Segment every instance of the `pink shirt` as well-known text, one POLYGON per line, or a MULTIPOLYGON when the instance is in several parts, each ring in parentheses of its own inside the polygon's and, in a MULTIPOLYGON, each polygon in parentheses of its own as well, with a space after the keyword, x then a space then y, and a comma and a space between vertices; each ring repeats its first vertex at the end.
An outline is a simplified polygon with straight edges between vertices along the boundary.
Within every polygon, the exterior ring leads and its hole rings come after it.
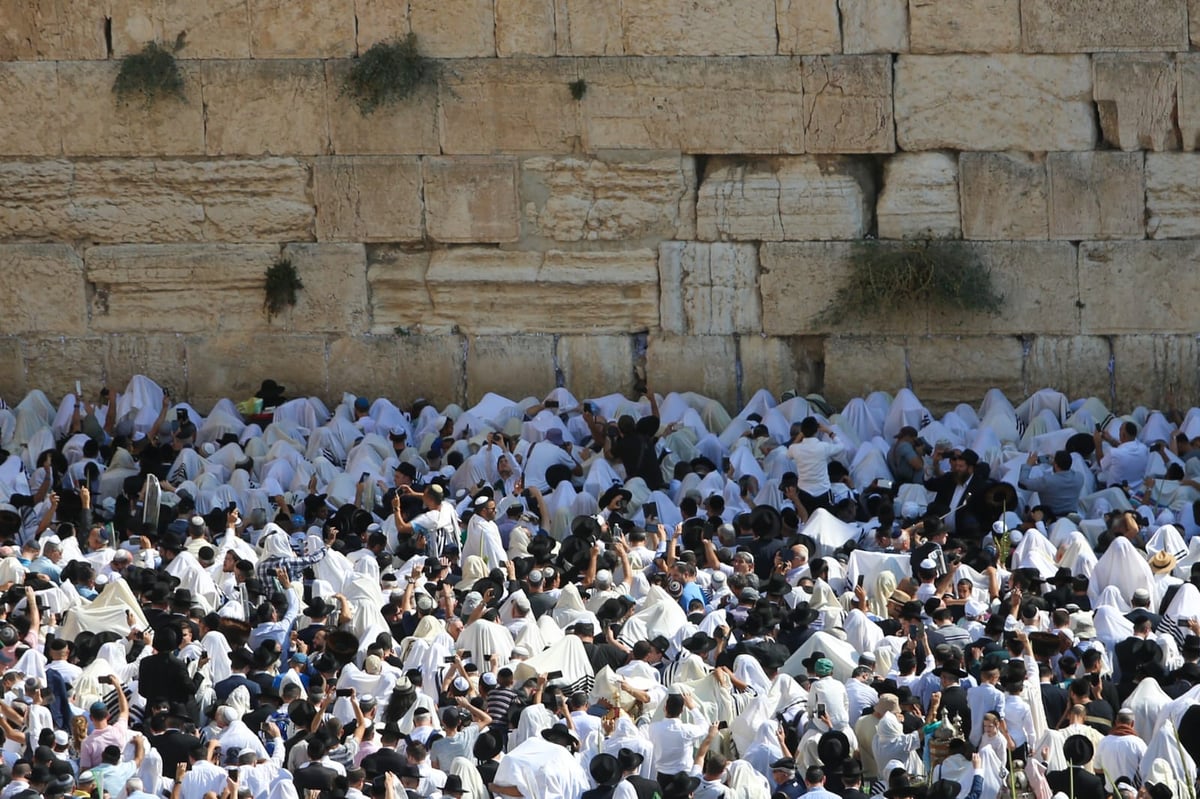
POLYGON ((115 745, 124 750, 129 738, 129 733, 126 721, 122 719, 110 724, 104 729, 91 732, 82 743, 80 753, 80 769, 85 770, 100 764, 103 751, 108 745, 115 745))

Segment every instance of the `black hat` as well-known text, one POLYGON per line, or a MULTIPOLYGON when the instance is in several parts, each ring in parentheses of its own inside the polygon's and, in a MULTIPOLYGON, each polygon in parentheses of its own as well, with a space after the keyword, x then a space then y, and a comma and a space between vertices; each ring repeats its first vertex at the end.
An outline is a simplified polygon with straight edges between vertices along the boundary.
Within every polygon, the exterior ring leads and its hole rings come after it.
POLYGON ((479 735, 474 744, 472 754, 477 760, 484 761, 492 759, 502 751, 502 746, 500 740, 491 733, 486 732, 479 735))
POLYGON ((806 670, 813 671, 815 668, 816 661, 827 657, 823 651, 818 650, 814 650, 809 656, 801 661, 806 670))
POLYGON ((573 745, 580 745, 579 737, 573 732, 563 723, 558 723, 542 731, 541 736, 546 740, 564 747, 569 748, 573 745))
MULTIPOLYGON (((691 652, 697 654, 703 654, 713 650, 718 645, 718 641, 702 631, 698 631, 693 635, 681 641, 681 646, 691 652)), ((1200 645, 1200 638, 1197 638, 1198 645, 1200 645)))
POLYGON ((960 783, 956 781, 944 779, 940 779, 933 783, 930 787, 927 793, 927 799, 957 799, 962 787, 960 783))
POLYGON ((822 734, 818 742, 817 749, 818 755, 822 763, 826 764, 825 769, 828 773, 837 774, 841 773, 841 767, 850 755, 852 750, 847 735, 835 729, 822 734))
POLYGON ((1148 782, 1144 784, 1151 799, 1173 799, 1173 794, 1172 789, 1167 785, 1163 783, 1152 783, 1148 782))
POLYGON ((462 782, 461 776, 454 774, 450 774, 446 776, 445 784, 440 791, 444 794, 462 795, 469 792, 464 789, 462 782))
POLYGON ((1073 579, 1073 575, 1071 569, 1066 567, 1059 567, 1053 577, 1046 581, 1053 585, 1061 585, 1071 583, 1073 579))
POLYGON ((1076 734, 1067 737, 1062 745, 1063 753, 1069 764, 1078 766, 1082 766, 1090 762, 1094 756, 1094 746, 1086 736, 1076 734))
POLYGON ((841 772, 844 781, 853 781, 861 778, 863 774, 863 768, 859 760, 855 759, 850 759, 845 761, 841 772))
POLYGON ((640 768, 644 761, 644 754, 628 748, 621 748, 618 752, 617 759, 623 773, 636 770, 640 768))
POLYGON ((1185 657, 1190 655, 1195 656, 1200 656, 1200 636, 1193 634, 1188 634, 1184 640, 1181 648, 1181 652, 1185 657))
POLYGON ((261 382, 260 388, 255 395, 256 398, 265 399, 278 397, 283 394, 287 390, 284 386, 277 384, 273 379, 266 379, 261 382))
POLYGON ((318 618, 327 616, 334 611, 334 606, 323 599, 318 597, 313 597, 306 605, 304 611, 304 615, 310 618, 318 618))
POLYGON ((768 579, 760 582, 759 592, 763 594, 781 596, 789 592, 791 588, 782 574, 776 573, 772 573, 768 579))
POLYGON ((659 782, 663 799, 688 799, 699 786, 701 781, 699 778, 690 776, 687 772, 681 771, 664 779, 660 777, 659 782))
POLYGON ((670 643, 668 639, 660 634, 648 640, 650 645, 660 653, 664 654, 670 649, 670 643))
POLYGON ((770 769, 773 771, 777 770, 788 771, 795 771, 797 767, 797 764, 794 758, 782 757, 775 760, 770 763, 770 769))
POLYGON ((590 775, 598 786, 607 786, 616 785, 622 778, 622 771, 618 759, 612 755, 605 752, 594 756, 589 765, 590 775))
POLYGON ((940 677, 946 674, 954 677, 961 678, 965 677, 969 674, 955 665, 949 663, 933 669, 933 674, 940 677))
POLYGON ((907 773, 902 776, 898 785, 887 790, 884 794, 885 799, 925 799, 927 795, 927 789, 922 779, 916 776, 907 773))
POLYGON ((626 502, 632 500, 632 492, 631 492, 619 484, 614 484, 601 495, 598 501, 598 505, 601 510, 606 509, 615 497, 622 496, 626 502))

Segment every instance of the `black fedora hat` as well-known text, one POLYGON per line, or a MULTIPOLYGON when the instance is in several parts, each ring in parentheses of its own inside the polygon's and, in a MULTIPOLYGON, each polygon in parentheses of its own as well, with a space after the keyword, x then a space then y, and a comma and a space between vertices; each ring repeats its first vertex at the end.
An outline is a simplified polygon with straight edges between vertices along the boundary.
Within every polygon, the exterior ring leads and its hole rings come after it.
POLYGON ((926 799, 927 789, 921 778, 907 773, 902 775, 897 785, 883 792, 886 799, 926 799))
POLYGON ((644 754, 631 749, 623 747, 618 751, 617 758, 618 762, 623 773, 636 770, 640 768, 644 761, 644 754))
POLYGON ((601 495, 598 501, 598 505, 601 510, 606 509, 613 499, 620 495, 627 502, 632 499, 632 492, 625 488, 619 484, 614 484, 601 495))
POLYGON ((568 728, 565 724, 560 723, 554 725, 549 728, 542 731, 541 737, 550 742, 568 748, 579 745, 580 741, 577 735, 568 728))
POLYGON ((663 799, 688 799, 699 786, 701 781, 699 778, 690 776, 687 772, 682 771, 664 778, 660 775, 659 782, 663 799))
POLYGON ((1062 748, 1064 756, 1070 765, 1083 766, 1090 762, 1094 756, 1094 746, 1088 738, 1082 735, 1070 735, 1063 741, 1062 748))
POLYGON ((833 774, 840 774, 844 765, 852 750, 847 736, 842 732, 834 730, 823 733, 818 741, 817 748, 818 755, 826 771, 833 774))
POLYGON ((622 778, 622 770, 618 758, 605 752, 594 756, 589 765, 589 773, 598 786, 605 786, 616 785, 622 778))
POLYGON ((447 775, 445 784, 441 790, 442 794, 461 795, 469 792, 464 789, 461 776, 454 774, 447 775))
POLYGON ((817 660, 827 657, 823 651, 818 650, 814 650, 809 656, 801 661, 806 670, 813 671, 817 660))
POLYGON ((703 631, 699 631, 693 635, 686 638, 681 641, 681 646, 691 652, 697 654, 703 654, 715 649, 719 642, 703 631))
POLYGON ((495 735, 486 732, 479 735, 474 744, 472 754, 477 760, 484 761, 489 760, 497 756, 502 750, 502 746, 500 741, 495 735))

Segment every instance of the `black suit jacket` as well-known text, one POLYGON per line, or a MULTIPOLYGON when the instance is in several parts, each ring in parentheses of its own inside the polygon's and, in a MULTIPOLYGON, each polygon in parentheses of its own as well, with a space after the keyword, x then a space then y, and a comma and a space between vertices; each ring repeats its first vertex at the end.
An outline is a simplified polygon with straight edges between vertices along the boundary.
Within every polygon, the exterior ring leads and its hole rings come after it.
POLYGON ((139 692, 149 703, 159 699, 187 704, 194 701, 198 682, 189 672, 183 660, 172 654, 158 653, 142 659, 139 669, 139 692))
POLYGON ((178 764, 188 762, 188 754, 192 748, 203 743, 199 738, 177 730, 166 732, 159 736, 148 736, 149 743, 161 754, 163 762, 163 774, 174 774, 178 764))
POLYGON ((1071 799, 1101 799, 1109 793, 1103 779, 1076 766, 1071 769, 1074 773, 1073 781, 1074 793, 1071 792, 1072 779, 1067 770, 1054 771, 1047 773, 1046 778, 1051 792, 1063 792, 1071 799))
POLYGON ((335 779, 339 774, 332 769, 315 763, 296 769, 293 775, 293 783, 298 790, 314 789, 326 791, 333 789, 335 779))
POLYGON ((390 771, 398 776, 401 768, 407 765, 407 758, 401 755, 393 749, 381 749, 362 759, 361 765, 369 780, 390 771))
MULTIPOLYGON (((990 468, 985 463, 978 463, 968 481, 960 504, 964 506, 956 511, 955 520, 956 530, 960 530, 965 516, 973 515, 981 527, 994 521, 983 507, 984 492, 989 483, 990 468)), ((951 504, 957 485, 952 471, 931 479, 925 482, 925 487, 937 494, 928 507, 928 512, 937 515, 947 515, 952 509, 951 504)))
POLYGON ((635 774, 625 778, 633 787, 639 799, 661 799, 661 788, 657 781, 648 779, 635 774))
POLYGON ((1133 683, 1139 665, 1145 663, 1152 662, 1162 666, 1165 661, 1161 647, 1154 641, 1133 636, 1118 643, 1115 648, 1114 652, 1120 671, 1120 683, 1118 687, 1119 696, 1124 688, 1128 688, 1126 695, 1132 691, 1133 683))

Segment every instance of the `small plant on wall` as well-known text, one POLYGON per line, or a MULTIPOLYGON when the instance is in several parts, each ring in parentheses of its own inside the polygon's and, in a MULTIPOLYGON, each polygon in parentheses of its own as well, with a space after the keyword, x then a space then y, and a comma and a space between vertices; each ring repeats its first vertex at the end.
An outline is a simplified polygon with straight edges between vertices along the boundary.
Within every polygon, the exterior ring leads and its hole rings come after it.
POLYGON ((996 288, 991 272, 968 245, 958 242, 938 242, 922 241, 901 243, 868 241, 856 244, 849 270, 831 302, 821 316, 824 321, 835 322, 844 318, 860 318, 893 312, 926 308, 973 313, 998 314, 1005 299, 996 288))
POLYGON ((264 309, 269 319, 294 306, 297 301, 297 293, 304 287, 296 269, 288 257, 280 257, 266 270, 265 283, 264 309))
POLYGON ((586 80, 581 78, 571 82, 568 85, 572 98, 576 101, 581 101, 586 94, 588 87, 586 80))
POLYGON ((354 100, 363 115, 369 115, 380 107, 397 103, 406 99, 418 90, 436 79, 437 66, 435 61, 422 55, 419 50, 415 33, 404 38, 376 43, 355 60, 345 79, 343 92, 354 100))
POLYGON ((128 102, 140 99, 146 105, 165 99, 184 100, 184 78, 174 55, 184 44, 184 34, 180 34, 173 48, 169 49, 151 41, 139 52, 123 57, 113 90, 120 102, 128 102))

